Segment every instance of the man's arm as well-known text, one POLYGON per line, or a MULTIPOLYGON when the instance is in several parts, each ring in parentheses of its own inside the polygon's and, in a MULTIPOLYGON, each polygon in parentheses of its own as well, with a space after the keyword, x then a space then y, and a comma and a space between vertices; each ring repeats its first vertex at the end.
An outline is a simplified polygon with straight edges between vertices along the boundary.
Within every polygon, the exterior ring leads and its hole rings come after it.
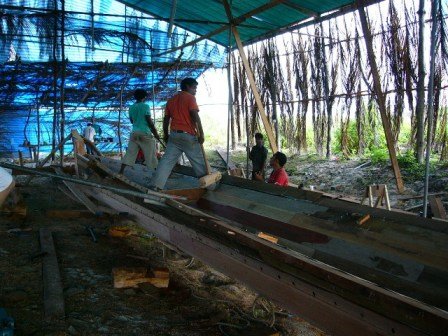
POLYGON ((164 119, 163 120, 163 126, 164 140, 166 144, 168 142, 169 134, 168 128, 169 128, 170 121, 170 117, 165 115, 164 119))
POLYGON ((156 128, 150 116, 149 115, 145 115, 145 118, 151 131, 157 140, 158 139, 160 142, 160 138, 156 128))
POLYGON ((190 115, 194 124, 196 125, 198 134, 198 140, 200 144, 203 144, 204 142, 204 134, 201 122, 201 120, 198 113, 200 111, 196 110, 190 110, 190 115))

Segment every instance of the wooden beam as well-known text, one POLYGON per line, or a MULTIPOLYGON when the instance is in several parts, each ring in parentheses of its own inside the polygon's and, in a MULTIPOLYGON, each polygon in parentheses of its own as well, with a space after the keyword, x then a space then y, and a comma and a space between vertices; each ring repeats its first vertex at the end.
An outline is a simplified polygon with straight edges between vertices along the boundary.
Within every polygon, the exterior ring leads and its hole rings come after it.
POLYGON ((386 141, 395 177, 398 192, 403 194, 404 186, 400 170, 397 159, 393 137, 391 129, 390 121, 387 115, 387 111, 386 107, 384 94, 382 90, 380 77, 377 65, 373 48, 372 35, 369 27, 364 9, 365 4, 365 0, 357 0, 359 15, 364 36, 365 43, 373 80, 374 84, 373 88, 380 113, 383 127, 385 133, 386 141))
MULTIPOLYGON (((255 98, 259 113, 266 131, 272 152, 275 154, 278 150, 275 137, 268 119, 262 102, 261 97, 256 86, 255 80, 247 58, 236 26, 232 24, 231 29, 235 39, 244 68, 249 80, 250 86, 253 92, 255 98)), ((233 23, 236 20, 233 20, 230 6, 227 0, 223 0, 223 2, 229 21, 233 23)), ((277 4, 281 2, 282 1, 277 1, 277 4)))
MULTIPOLYGON (((250 11, 232 20, 232 24, 237 25, 243 22, 247 19, 262 12, 274 7, 282 3, 287 0, 271 0, 265 4, 250 11)), ((167 54, 175 52, 175 51, 183 49, 189 46, 194 45, 203 40, 208 39, 214 36, 227 30, 229 25, 223 25, 223 26, 215 30, 189 42, 161 53, 152 56, 157 57, 167 54)), ((224 3, 228 1, 224 0, 224 3)), ((151 12, 150 14, 154 16, 151 12)))
POLYGON ((53 241, 52 232, 45 228, 41 228, 39 232, 40 234, 40 239, 41 249, 44 254, 42 265, 42 270, 44 293, 44 308, 45 318, 50 319, 59 319, 65 317, 65 309, 63 292, 60 273, 55 249, 53 241))
POLYGON ((169 22, 168 33, 168 37, 171 37, 173 28, 175 15, 176 11, 177 4, 177 0, 172 0, 171 12, 169 22))

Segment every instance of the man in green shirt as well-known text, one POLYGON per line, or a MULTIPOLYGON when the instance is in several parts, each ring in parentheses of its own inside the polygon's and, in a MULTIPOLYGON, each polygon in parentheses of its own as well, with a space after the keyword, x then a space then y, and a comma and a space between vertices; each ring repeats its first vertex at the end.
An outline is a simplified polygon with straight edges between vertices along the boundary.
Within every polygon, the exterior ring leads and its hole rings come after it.
POLYGON ((125 155, 122 160, 121 168, 119 173, 123 174, 125 167, 134 165, 140 148, 144 155, 146 166, 153 171, 157 167, 156 148, 156 143, 154 137, 160 141, 160 138, 151 118, 150 113, 149 105, 144 102, 147 96, 147 92, 142 89, 137 89, 134 94, 136 101, 129 109, 129 115, 132 126, 132 132, 130 136, 128 147, 125 155))

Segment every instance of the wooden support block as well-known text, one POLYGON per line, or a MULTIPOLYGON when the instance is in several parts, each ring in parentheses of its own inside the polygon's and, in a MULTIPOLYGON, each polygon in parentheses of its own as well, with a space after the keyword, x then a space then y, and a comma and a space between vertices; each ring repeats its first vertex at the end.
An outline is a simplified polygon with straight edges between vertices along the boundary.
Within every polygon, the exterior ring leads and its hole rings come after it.
POLYGON ((153 285, 158 288, 167 288, 169 284, 169 270, 166 268, 156 268, 152 270, 145 267, 119 267, 112 270, 114 282, 114 288, 136 288, 141 283, 149 283, 153 285))
POLYGON ((60 210, 57 209, 53 210, 47 210, 46 212, 46 216, 52 218, 60 218, 65 219, 82 218, 91 217, 92 215, 93 214, 89 211, 85 210, 60 210))
POLYGON ((59 319, 65 317, 65 308, 62 285, 56 253, 53 241, 52 233, 46 228, 40 228, 40 238, 41 250, 44 255, 42 261, 42 270, 44 293, 44 311, 46 320, 55 318, 59 319))
POLYGON ((276 244, 278 243, 278 238, 264 233, 263 232, 259 232, 257 236, 260 238, 264 239, 273 243, 276 244))
POLYGON ((199 184, 201 188, 205 188, 221 180, 222 176, 220 172, 214 172, 210 174, 204 176, 199 179, 199 184))
POLYGON ((370 218, 370 214, 368 214, 364 216, 360 219, 359 219, 357 223, 360 225, 362 225, 367 222, 370 218))
POLYGON ((181 189, 163 190, 162 193, 168 194, 170 195, 174 195, 187 197, 188 201, 186 202, 195 202, 198 200, 205 194, 206 190, 201 188, 193 188, 191 189, 181 189))
POLYGON ((71 129, 71 134, 74 148, 75 156, 76 154, 76 153, 80 155, 84 155, 88 152, 86 152, 86 147, 84 141, 84 140, 78 132, 77 130, 73 129, 72 131, 71 129))
POLYGON ((446 219, 446 212, 442 202, 440 198, 435 196, 429 196, 428 200, 435 218, 446 219))
POLYGON ((133 232, 130 228, 123 226, 112 226, 114 227, 110 227, 108 231, 108 235, 111 237, 123 237, 131 235, 133 232))
POLYGON ((228 171, 230 176, 240 177, 242 178, 246 178, 245 175, 244 170, 241 168, 236 168, 230 169, 229 167, 229 171, 228 171))

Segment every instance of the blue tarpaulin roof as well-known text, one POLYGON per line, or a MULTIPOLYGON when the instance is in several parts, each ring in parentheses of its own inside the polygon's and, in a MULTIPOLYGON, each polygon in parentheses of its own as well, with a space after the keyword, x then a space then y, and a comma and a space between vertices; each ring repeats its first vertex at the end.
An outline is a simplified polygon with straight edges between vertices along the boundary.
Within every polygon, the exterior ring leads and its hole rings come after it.
POLYGON ((0 152, 16 151, 25 140, 33 144, 49 144, 52 140, 53 118, 56 110, 56 125, 61 124, 61 103, 63 94, 66 132, 72 127, 79 128, 94 117, 96 123, 101 123, 105 135, 116 138, 119 109, 123 112, 122 124, 127 125, 126 109, 132 102, 133 91, 137 88, 146 88, 156 107, 164 104, 167 98, 176 92, 181 79, 187 76, 198 78, 208 67, 222 67, 225 59, 224 48, 207 40, 166 55, 156 56, 164 51, 181 45, 199 36, 176 26, 169 37, 167 33, 168 24, 113 0, 93 0, 93 8, 90 1, 64 0, 64 8, 61 1, 51 0, 3 0, 0 5, 0 152))

